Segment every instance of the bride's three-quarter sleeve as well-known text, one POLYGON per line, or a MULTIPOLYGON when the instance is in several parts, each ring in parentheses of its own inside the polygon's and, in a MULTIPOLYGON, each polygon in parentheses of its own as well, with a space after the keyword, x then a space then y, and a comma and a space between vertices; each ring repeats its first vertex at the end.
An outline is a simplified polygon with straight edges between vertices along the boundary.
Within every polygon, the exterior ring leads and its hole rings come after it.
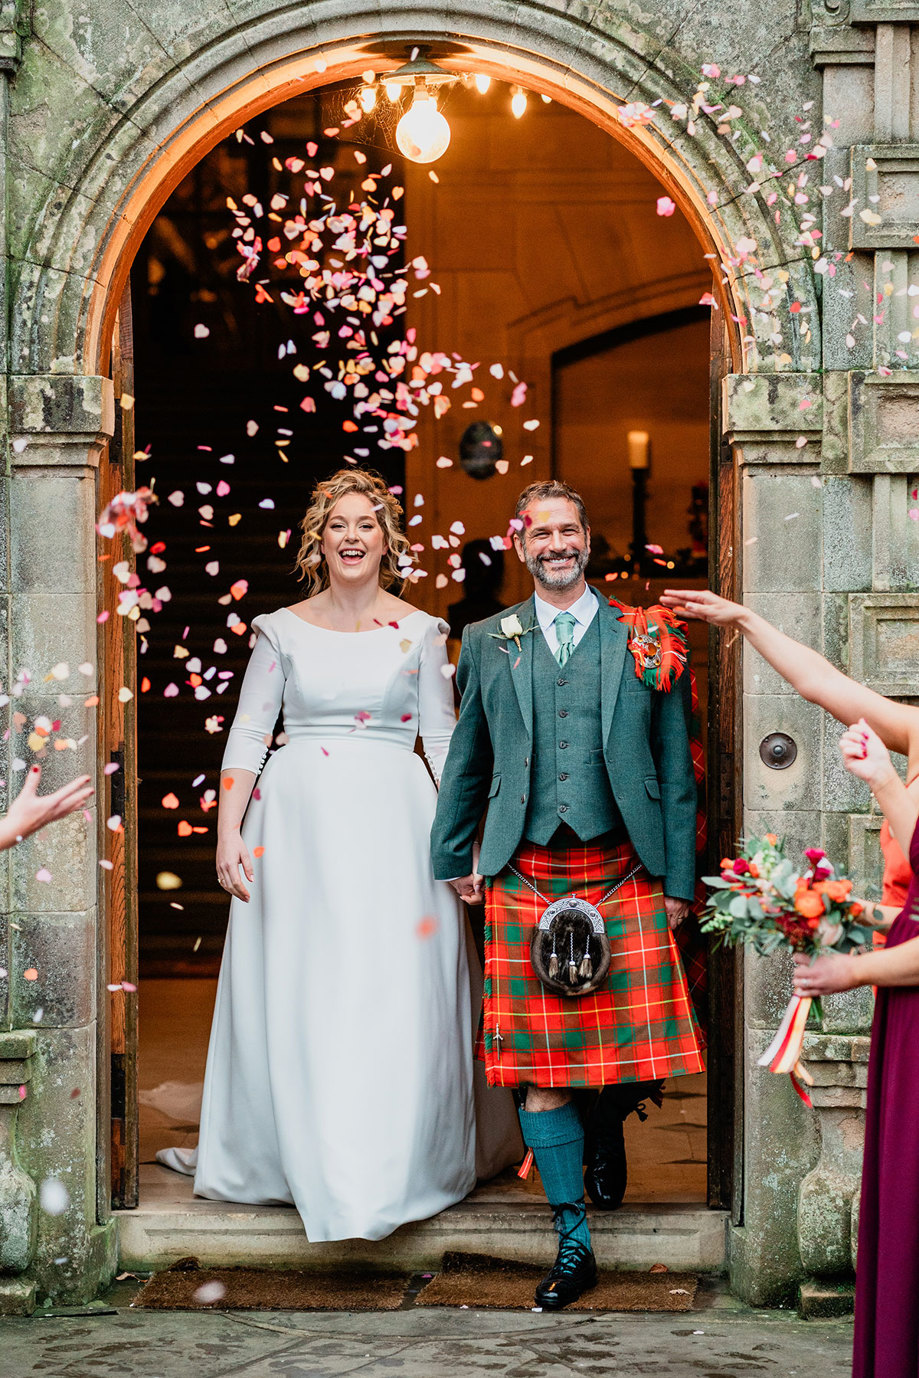
POLYGON ((436 781, 439 785, 456 721, 454 702, 453 677, 444 670, 449 665, 446 644, 449 628, 443 621, 436 621, 426 629, 422 644, 418 676, 418 697, 419 729, 425 757, 436 781))
POLYGON ((237 711, 229 733, 222 763, 222 771, 233 768, 248 770, 258 774, 265 760, 283 699, 285 675, 276 634, 264 618, 255 618, 252 625, 259 631, 242 683, 237 711))

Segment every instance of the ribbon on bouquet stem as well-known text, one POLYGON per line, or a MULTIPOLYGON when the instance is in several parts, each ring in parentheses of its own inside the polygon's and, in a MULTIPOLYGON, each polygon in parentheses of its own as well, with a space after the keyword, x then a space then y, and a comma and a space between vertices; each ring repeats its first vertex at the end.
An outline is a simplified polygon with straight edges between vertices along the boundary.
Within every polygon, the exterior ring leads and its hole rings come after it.
POLYGON ((758 1066, 768 1066, 773 1073, 788 1073, 795 1091, 807 1107, 812 1108, 812 1101, 805 1087, 814 1085, 814 1080, 800 1061, 807 1020, 814 1000, 810 997, 794 996, 788 1003, 778 1030, 769 1046, 758 1060, 758 1066))

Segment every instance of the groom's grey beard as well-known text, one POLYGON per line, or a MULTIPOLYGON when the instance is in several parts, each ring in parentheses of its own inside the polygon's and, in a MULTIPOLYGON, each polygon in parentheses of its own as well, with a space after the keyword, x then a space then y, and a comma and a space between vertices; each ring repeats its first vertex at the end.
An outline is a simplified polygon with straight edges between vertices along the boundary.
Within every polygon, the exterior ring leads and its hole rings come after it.
POLYGON ((525 559, 526 567, 537 583, 552 591, 562 591, 574 585, 580 580, 589 561, 589 549, 567 550, 563 552, 555 552, 556 556, 573 557, 576 563, 570 572, 553 570, 553 560, 546 554, 538 556, 532 555, 525 546, 525 559))

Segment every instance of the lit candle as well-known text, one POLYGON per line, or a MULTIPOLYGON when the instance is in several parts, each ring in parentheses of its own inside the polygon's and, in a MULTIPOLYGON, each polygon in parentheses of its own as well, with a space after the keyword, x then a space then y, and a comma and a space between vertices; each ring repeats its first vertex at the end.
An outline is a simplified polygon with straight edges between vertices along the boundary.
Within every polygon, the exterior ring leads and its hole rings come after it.
POLYGON ((648 432, 636 430, 627 432, 629 467, 633 470, 643 470, 649 468, 650 460, 650 437, 648 432))

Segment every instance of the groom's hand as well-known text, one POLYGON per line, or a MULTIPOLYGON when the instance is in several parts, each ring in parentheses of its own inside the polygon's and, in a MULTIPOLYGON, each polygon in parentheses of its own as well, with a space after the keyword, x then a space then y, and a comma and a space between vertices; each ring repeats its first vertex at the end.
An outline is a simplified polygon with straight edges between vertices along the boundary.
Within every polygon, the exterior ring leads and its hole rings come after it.
POLYGON ((688 916, 691 910, 691 903, 687 900, 665 896, 664 901, 669 927, 674 932, 688 916))
POLYGON ((449 882, 461 900, 470 905, 482 904, 483 900, 483 877, 474 872, 467 876, 453 879, 449 882))

